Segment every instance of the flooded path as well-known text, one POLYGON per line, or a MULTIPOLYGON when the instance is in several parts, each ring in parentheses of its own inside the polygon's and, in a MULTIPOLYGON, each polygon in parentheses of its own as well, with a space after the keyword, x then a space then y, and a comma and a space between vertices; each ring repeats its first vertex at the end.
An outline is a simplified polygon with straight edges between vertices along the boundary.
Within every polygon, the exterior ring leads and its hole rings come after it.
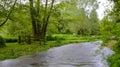
POLYGON ((95 42, 91 42, 81 43, 77 43, 69 44, 64 46, 52 48, 46 51, 45 51, 38 53, 37 53, 33 55, 22 56, 22 57, 16 59, 12 59, 1 61, 0 62, 0 67, 109 67, 105 59, 106 59, 107 56, 113 54, 113 50, 112 52, 109 48, 105 47, 102 49, 100 49, 100 47, 101 41, 97 41, 95 42))

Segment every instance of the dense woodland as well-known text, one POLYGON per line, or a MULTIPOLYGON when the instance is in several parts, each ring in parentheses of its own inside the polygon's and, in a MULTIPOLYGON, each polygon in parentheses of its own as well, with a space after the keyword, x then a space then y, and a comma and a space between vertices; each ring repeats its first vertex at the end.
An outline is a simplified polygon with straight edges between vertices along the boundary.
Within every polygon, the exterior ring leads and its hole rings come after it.
MULTIPOLYGON (((96 39, 100 39, 103 40, 105 46, 111 46, 110 48, 114 50, 116 53, 107 60, 110 62, 111 67, 120 67, 120 50, 120 22, 120 8, 119 10, 120 5, 120 1, 118 0, 108 0, 112 3, 114 3, 113 9, 111 10, 106 10, 107 16, 106 14, 102 20, 99 19, 96 11, 99 7, 99 2, 96 0, 67 0, 63 1, 55 0, 0 0, 0 43, 0 47, 5 49, 8 46, 3 42, 15 42, 19 41, 20 43, 26 41, 27 39, 27 43, 30 43, 38 41, 42 46, 43 42, 46 46, 48 41, 56 40, 56 42, 60 43, 60 40, 65 40, 62 36, 64 37, 64 35, 70 35, 75 37, 70 37, 76 39, 76 38, 85 37, 93 37, 93 40, 95 39, 94 37, 99 37, 96 39), (60 34, 61 37, 58 36, 55 37, 56 34, 60 34), (111 43, 110 45, 108 44, 111 43)), ((87 38, 90 39, 87 41, 91 41, 91 39, 87 38)), ((7 59, 5 58, 4 58, 2 59, 7 59)))

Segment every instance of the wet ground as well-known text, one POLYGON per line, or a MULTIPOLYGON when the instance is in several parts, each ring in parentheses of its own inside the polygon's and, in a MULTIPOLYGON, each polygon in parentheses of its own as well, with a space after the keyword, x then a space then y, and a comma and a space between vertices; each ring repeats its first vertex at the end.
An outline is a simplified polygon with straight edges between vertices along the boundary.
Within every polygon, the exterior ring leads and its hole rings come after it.
POLYGON ((1 61, 0 62, 0 67, 109 67, 105 59, 108 57, 106 56, 113 54, 113 53, 109 48, 105 47, 101 49, 100 48, 101 41, 97 41, 95 42, 91 42, 81 43, 77 43, 69 44, 64 46, 52 48, 48 50, 43 52, 37 53, 33 55, 22 56, 22 57, 16 59, 12 59, 1 61))

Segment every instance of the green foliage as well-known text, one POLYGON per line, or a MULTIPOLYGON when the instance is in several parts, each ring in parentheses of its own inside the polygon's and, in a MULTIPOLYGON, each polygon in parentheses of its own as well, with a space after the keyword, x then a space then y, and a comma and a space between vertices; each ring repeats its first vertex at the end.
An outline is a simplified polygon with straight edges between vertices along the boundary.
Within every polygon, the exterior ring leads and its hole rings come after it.
POLYGON ((91 1, 86 0, 78 5, 79 1, 78 0, 74 1, 66 2, 61 2, 61 3, 54 6, 54 10, 52 14, 51 20, 55 20, 56 21, 51 21, 51 25, 49 25, 48 30, 49 32, 51 28, 52 29, 55 28, 54 30, 58 29, 57 30, 57 32, 60 33, 77 33, 75 34, 79 33, 81 33, 77 35, 92 35, 99 34, 99 25, 97 15, 95 6, 97 6, 97 3, 93 0, 89 0, 91 1), (92 7, 93 9, 90 13, 89 10, 87 10, 84 8, 88 6, 88 5, 92 7), (94 5, 90 5, 93 3, 94 3, 94 5), (82 6, 85 5, 87 6, 82 6), (88 3, 89 1, 89 5, 88 3))
POLYGON ((12 38, 5 38, 6 43, 18 42, 17 41, 19 40, 16 38, 10 37, 12 38))
MULTIPOLYGON (((18 2, 12 14, 9 18, 8 23, 5 25, 3 30, 0 30, 1 31, 2 31, 8 35, 12 36, 25 35, 33 35, 35 30, 32 26, 31 19, 32 19, 33 23, 34 26, 35 24, 36 32, 35 32, 37 35, 41 35, 41 39, 43 37, 46 32, 46 26, 47 28, 47 35, 46 40, 51 42, 47 42, 47 45, 41 47, 40 45, 38 48, 38 44, 34 43, 31 45, 19 45, 15 43, 11 43, 11 42, 15 42, 18 40, 15 38, 5 38, 6 42, 8 43, 6 48, 4 49, 0 49, 0 58, 4 59, 9 58, 15 58, 22 55, 29 54, 39 51, 45 50, 51 47, 63 45, 62 44, 77 42, 82 42, 98 40, 96 36, 94 37, 89 36, 84 37, 80 36, 72 35, 71 34, 79 33, 79 35, 94 35, 98 33, 99 31, 99 25, 97 16, 96 12, 97 4, 95 0, 84 0, 80 2, 77 0, 71 0, 71 2, 67 1, 68 2, 62 2, 58 4, 54 5, 54 7, 53 7, 49 23, 49 25, 47 21, 50 13, 50 5, 45 8, 44 4, 40 4, 40 2, 38 2, 42 0, 36 0, 34 3, 33 1, 35 0, 29 0, 30 3, 23 4, 18 2), (89 13, 88 14, 89 10, 84 9, 88 7, 92 7, 93 10, 89 13), (54 33, 64 33, 66 34, 51 35, 54 33), (31 18, 30 20, 30 15, 32 16, 33 14, 33 18, 31 18), (30 12, 29 9, 29 8, 32 8, 30 12), (40 34, 43 32, 44 32, 42 35, 40 34), (28 5, 30 4, 31 6, 28 5), (48 24, 48 26, 46 25, 48 24), (81 5, 78 5, 79 4, 81 5), (30 13, 31 11, 31 14, 30 13)), ((4 19, 8 12, 8 10, 0 8, 1 9, 0 14, 1 14, 0 19, 0 21, 4 20, 4 19)), ((9 0, 7 1, 3 0, 5 1, 3 2, 5 5, 5 7, 12 6, 8 2, 13 3, 13 0, 9 0), (7 5, 5 3, 8 3, 7 5)), ((0 1, 0 6, 4 6, 2 4, 2 1, 0 1)))
POLYGON ((60 36, 56 36, 48 35, 50 36, 46 36, 46 40, 49 41, 56 41, 54 40, 58 41, 65 40, 65 38, 60 36))
POLYGON ((113 50, 117 53, 115 54, 120 54, 120 38, 117 38, 117 41, 113 47, 113 50))
POLYGON ((1 35, 0 38, 0 48, 2 48, 6 46, 5 44, 5 40, 1 35))
POLYGON ((110 67, 120 67, 120 54, 117 54, 117 53, 109 57, 108 58, 108 62, 110 63, 110 67))
POLYGON ((47 36, 46 35, 46 40, 49 41, 53 41, 57 39, 51 35, 47 36))
POLYGON ((31 22, 30 24, 30 20, 29 17, 30 19, 29 15, 30 17, 29 12, 29 7, 26 5, 21 5, 23 4, 19 5, 16 5, 19 7, 14 8, 14 10, 12 14, 9 19, 11 21, 7 21, 10 23, 7 23, 6 28, 7 26, 7 34, 9 34, 13 36, 16 36, 26 34, 31 35, 32 33, 31 28, 32 30, 31 22))
MULTIPOLYGON (((39 42, 35 42, 30 45, 29 44, 23 45, 22 45, 15 43, 6 43, 6 46, 8 46, 4 48, 0 48, 0 60, 8 59, 12 58, 16 58, 24 55, 31 54, 38 52, 39 52, 49 49, 49 48, 61 46, 65 44, 72 43, 85 42, 98 40, 100 38, 97 36, 93 36, 95 37, 88 36, 84 37, 72 35, 68 34, 70 35, 64 34, 56 34, 52 36, 56 38, 56 40, 54 41, 48 41, 47 40, 46 45, 43 46, 39 45, 39 42)), ((51 36, 50 37, 51 39, 51 36)))
POLYGON ((114 21, 109 20, 108 16, 104 18, 101 22, 100 27, 100 31, 103 36, 103 40, 106 42, 110 41, 111 40, 117 40, 118 41, 119 40, 120 32, 119 33, 120 29, 120 23, 117 23, 114 21))
POLYGON ((113 49, 115 52, 116 53, 108 58, 108 59, 110 66, 111 67, 120 67, 120 20, 119 22, 120 18, 120 9, 119 11, 120 5, 120 0, 112 0, 113 3, 114 1, 114 6, 111 12, 109 12, 109 15, 105 17, 102 21, 101 26, 101 32, 104 36, 104 41, 107 42, 112 41, 116 41, 116 44, 112 45, 114 46, 110 48, 114 48, 113 49))
POLYGON ((112 45, 114 46, 110 48, 114 48, 113 49, 115 52, 116 53, 108 58, 108 59, 110 66, 111 67, 120 67, 120 50, 119 52, 120 48, 120 23, 117 23, 115 20, 117 19, 113 18, 112 14, 111 17, 110 15, 108 19, 108 16, 104 18, 101 22, 101 34, 103 35, 103 39, 104 43, 108 43, 110 41, 114 41, 118 42, 114 45, 112 45))
MULTIPOLYGON (((97 34, 99 31, 99 26, 98 21, 95 10, 95 6, 97 6, 95 0, 85 0, 81 2, 77 1, 79 0, 73 1, 71 0, 71 2, 68 1, 59 3, 59 4, 54 5, 54 9, 52 11, 52 15, 51 15, 49 23, 47 29, 47 35, 55 33, 68 33, 66 34, 71 33, 69 34, 74 33, 80 32, 79 31, 79 30, 83 30, 84 32, 84 34, 97 34), (88 5, 92 7, 94 10, 91 11, 91 13, 86 12, 90 10, 83 9, 88 6, 88 5), (79 7, 77 6, 79 2, 79 5, 80 3, 79 7), (88 17, 88 15, 89 13, 90 14, 89 16, 91 17, 88 17), (87 5, 85 6, 82 5, 87 5), (94 2, 94 6, 93 4, 94 2)), ((24 4, 20 3, 17 3, 16 7, 15 7, 13 12, 9 18, 8 23, 3 27, 5 27, 4 30, 6 35, 10 35, 15 36, 26 34, 31 35, 33 31, 31 30, 32 28, 32 26, 30 22, 31 22, 30 20, 29 7, 31 7, 27 4, 29 3, 24 4)), ((34 15, 36 15, 37 17, 35 17, 37 23, 38 21, 42 26, 43 24, 43 19, 40 19, 45 17, 44 16, 45 11, 43 5, 42 5, 38 8, 40 8, 40 16, 42 17, 39 17, 38 16, 37 11, 39 14, 39 9, 37 9, 39 4, 36 2, 34 8, 35 6, 34 11, 35 9, 34 15)), ((1 11, 1 16, 2 18, 0 19, 4 19, 5 15, 7 15, 8 11, 8 10, 3 9, 3 11, 1 11)), ((46 15, 47 15, 49 11, 49 6, 46 13, 46 15)), ((14 1, 8 1, 8 2, 12 3, 14 1)), ((5 3, 6 1, 2 2, 5 3)), ((6 6, 9 5, 8 3, 6 6)), ((82 34, 81 31, 80 34, 82 34)))

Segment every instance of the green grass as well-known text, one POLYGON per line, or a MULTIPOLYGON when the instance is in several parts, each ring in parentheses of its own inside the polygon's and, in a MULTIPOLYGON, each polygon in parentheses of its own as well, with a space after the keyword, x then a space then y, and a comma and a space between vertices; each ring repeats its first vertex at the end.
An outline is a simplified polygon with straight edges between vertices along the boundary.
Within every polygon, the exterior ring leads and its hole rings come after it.
POLYGON ((120 54, 118 53, 113 54, 112 56, 108 57, 108 60, 110 67, 120 67, 120 54))
POLYGON ((85 42, 98 40, 99 39, 98 35, 97 37, 92 37, 88 36, 87 38, 87 36, 83 37, 79 37, 81 36, 77 37, 73 35, 63 35, 57 34, 59 35, 53 35, 59 37, 60 38, 64 38, 65 40, 58 39, 54 41, 48 41, 47 40, 46 45, 42 46, 44 45, 39 45, 39 43, 37 42, 30 44, 31 45, 27 44, 21 45, 17 43, 6 43, 6 47, 2 48, 0 48, 0 60, 11 59, 11 58, 15 58, 25 55, 32 54, 38 52, 44 51, 50 48, 55 47, 61 46, 69 43, 72 43, 85 42))
POLYGON ((46 43, 50 43, 45 46, 41 46, 37 43, 32 43, 31 45, 27 44, 22 45, 15 43, 9 43, 5 44, 8 46, 4 48, 0 48, 0 60, 8 59, 12 58, 16 58, 23 55, 31 54, 37 52, 38 52, 49 49, 52 45, 53 44, 55 44, 55 42, 50 41, 52 42, 48 42, 46 43))
POLYGON ((116 43, 112 43, 112 47, 110 47, 115 53, 111 56, 108 57, 108 60, 110 67, 120 67, 120 41, 116 41, 116 43))

